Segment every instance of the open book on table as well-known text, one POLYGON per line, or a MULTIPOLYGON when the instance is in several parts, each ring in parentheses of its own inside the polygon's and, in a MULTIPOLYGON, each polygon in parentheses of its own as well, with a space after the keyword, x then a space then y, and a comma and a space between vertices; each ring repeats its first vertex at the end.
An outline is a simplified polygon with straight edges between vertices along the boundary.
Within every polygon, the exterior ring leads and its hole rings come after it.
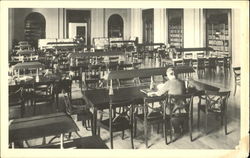
MULTIPOLYGON (((140 91, 147 95, 148 95, 148 93, 152 92, 156 92, 156 89, 144 88, 145 89, 140 89, 140 91)), ((158 95, 154 95, 152 96, 156 96, 158 95)))

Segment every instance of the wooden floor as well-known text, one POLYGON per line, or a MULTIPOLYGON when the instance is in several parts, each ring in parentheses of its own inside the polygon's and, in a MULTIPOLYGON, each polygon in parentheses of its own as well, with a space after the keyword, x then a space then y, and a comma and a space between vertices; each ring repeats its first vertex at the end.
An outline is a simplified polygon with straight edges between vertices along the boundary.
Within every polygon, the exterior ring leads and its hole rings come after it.
MULTIPOLYGON (((231 91, 231 94, 229 98, 228 113, 228 135, 224 135, 224 128, 220 125, 220 121, 216 120, 214 116, 209 116, 209 122, 208 127, 209 133, 204 135, 204 115, 205 114, 201 113, 201 126, 199 131, 197 128, 197 98, 194 102, 194 128, 193 135, 194 141, 190 143, 190 138, 187 131, 182 135, 176 134, 175 136, 176 140, 170 144, 166 145, 163 138, 162 129, 158 135, 155 126, 149 130, 149 149, 233 149, 239 144, 240 134, 240 87, 237 88, 236 96, 233 95, 234 89, 234 80, 232 70, 229 70, 227 74, 224 74, 224 70, 220 68, 217 68, 216 72, 212 73, 208 71, 204 74, 200 80, 207 83, 220 87, 222 89, 231 91)), ((130 138, 130 132, 126 130, 124 139, 123 141, 119 132, 114 134, 114 149, 131 149, 130 138)), ((136 149, 145 149, 144 139, 143 134, 142 125, 138 124, 137 131, 137 136, 134 140, 134 144, 136 149)), ((46 106, 40 107, 37 114, 42 114, 54 112, 56 111, 56 106, 51 107, 51 105, 47 107, 46 106)), ((86 130, 82 125, 81 121, 76 121, 80 131, 79 133, 83 136, 90 136, 91 132, 86 130)), ((79 88, 78 83, 73 83, 73 98, 81 97, 80 89, 79 88)), ((108 146, 110 146, 109 134, 106 130, 101 130, 101 137, 108 146)), ((153 59, 146 59, 141 62, 143 63, 142 67, 151 67, 158 63, 150 61, 153 59)), ((29 140, 29 144, 42 144, 42 139, 29 140)), ((64 110, 64 105, 60 94, 60 98, 59 110, 62 111, 64 110)), ((25 114, 29 115, 33 112, 27 110, 25 114)), ((192 78, 197 79, 196 73, 192 78)), ((73 134, 73 138, 78 136, 73 134)), ((76 118, 76 115, 71 117, 76 118)), ((45 138, 48 140, 50 138, 45 138)))

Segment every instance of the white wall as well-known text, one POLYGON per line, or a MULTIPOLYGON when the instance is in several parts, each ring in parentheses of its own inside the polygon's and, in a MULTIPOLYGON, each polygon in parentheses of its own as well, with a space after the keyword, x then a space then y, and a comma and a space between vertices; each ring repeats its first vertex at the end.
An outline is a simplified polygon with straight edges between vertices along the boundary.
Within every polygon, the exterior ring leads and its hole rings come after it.
POLYGON ((13 49, 12 41, 14 38, 14 32, 10 30, 14 30, 14 10, 12 9, 7 10, 10 12, 8 13, 9 19, 8 27, 9 31, 9 38, 8 45, 9 51, 12 47, 13 49))

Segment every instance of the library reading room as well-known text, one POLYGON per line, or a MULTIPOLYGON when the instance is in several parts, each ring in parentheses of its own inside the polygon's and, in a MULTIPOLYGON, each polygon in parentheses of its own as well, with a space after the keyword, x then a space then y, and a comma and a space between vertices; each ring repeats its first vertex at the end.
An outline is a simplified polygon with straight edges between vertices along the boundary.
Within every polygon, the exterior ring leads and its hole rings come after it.
POLYGON ((162 8, 8 8, 8 80, 8 123, 8 149, 32 148, 57 149, 142 149, 235 149, 241 139, 241 108, 246 105, 241 105, 241 70, 242 62, 240 56, 243 51, 239 52, 241 36, 240 10, 236 8, 168 8, 162 5, 162 8))

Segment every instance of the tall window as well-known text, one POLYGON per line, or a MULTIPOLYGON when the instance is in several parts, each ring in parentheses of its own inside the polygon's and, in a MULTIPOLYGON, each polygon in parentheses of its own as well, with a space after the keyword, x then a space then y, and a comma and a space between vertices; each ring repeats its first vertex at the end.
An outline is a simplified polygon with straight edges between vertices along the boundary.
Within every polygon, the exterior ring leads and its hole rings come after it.
POLYGON ((123 37, 123 33, 124 25, 123 20, 121 16, 117 14, 114 14, 110 16, 108 20, 108 37, 123 37))
POLYGON ((25 27, 24 32, 25 36, 25 40, 29 42, 31 45, 32 46, 36 48, 38 47, 38 39, 42 39, 45 38, 45 34, 46 22, 44 16, 42 14, 35 12, 31 13, 25 18, 25 27))

